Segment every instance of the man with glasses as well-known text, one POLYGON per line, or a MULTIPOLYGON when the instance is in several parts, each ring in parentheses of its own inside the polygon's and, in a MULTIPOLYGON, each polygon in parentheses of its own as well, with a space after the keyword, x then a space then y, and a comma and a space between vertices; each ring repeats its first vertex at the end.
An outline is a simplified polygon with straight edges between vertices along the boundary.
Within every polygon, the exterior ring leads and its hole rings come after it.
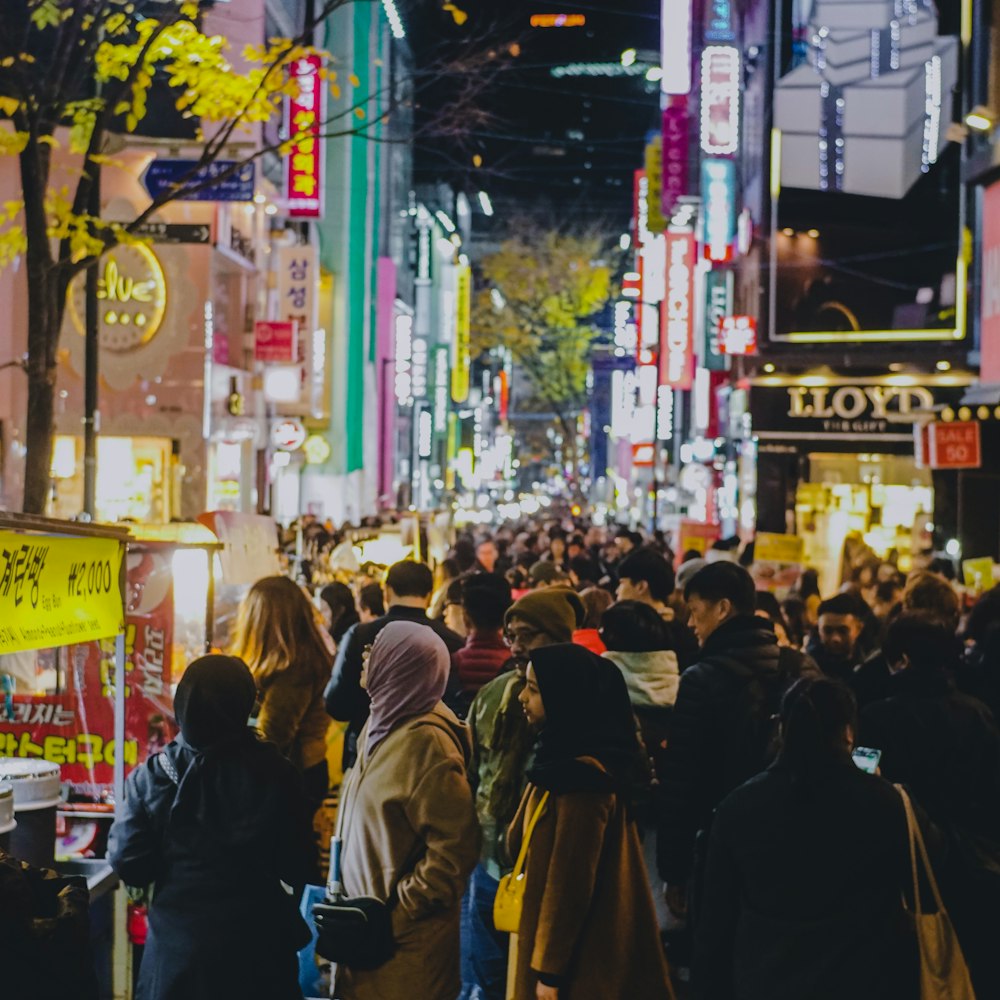
POLYGON ((531 652, 544 646, 571 642, 574 631, 582 624, 586 613, 577 593, 567 588, 548 588, 527 594, 511 606, 504 617, 504 640, 511 652, 510 669, 484 686, 474 700, 468 716, 473 742, 472 782, 476 792, 476 807, 483 833, 482 859, 473 873, 463 906, 462 935, 462 1000, 504 1000, 508 949, 508 936, 494 930, 493 905, 502 871, 500 859, 502 840, 519 804, 535 735, 529 728, 518 701, 531 652))

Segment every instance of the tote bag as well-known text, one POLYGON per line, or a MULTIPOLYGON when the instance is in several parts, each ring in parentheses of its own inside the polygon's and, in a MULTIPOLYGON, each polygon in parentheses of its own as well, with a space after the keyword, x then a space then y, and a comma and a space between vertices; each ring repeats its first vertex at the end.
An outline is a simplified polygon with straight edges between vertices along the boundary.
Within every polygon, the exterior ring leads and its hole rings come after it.
POLYGON ((975 1000, 975 995, 966 963, 955 931, 943 903, 922 835, 910 799, 901 785, 895 785, 903 801, 907 822, 913 889, 913 909, 911 913, 918 943, 920 970, 920 1000, 975 1000), (918 857, 926 876, 937 911, 930 914, 924 913, 921 898, 918 865, 918 857))

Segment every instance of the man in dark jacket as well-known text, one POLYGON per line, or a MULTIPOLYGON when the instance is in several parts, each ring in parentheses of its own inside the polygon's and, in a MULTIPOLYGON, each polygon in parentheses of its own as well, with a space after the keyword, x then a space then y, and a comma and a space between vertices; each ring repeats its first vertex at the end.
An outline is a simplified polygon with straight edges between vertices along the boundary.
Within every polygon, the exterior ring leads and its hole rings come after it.
POLYGON ((353 765, 357 756, 357 738, 369 715, 370 700, 361 683, 364 650, 372 644, 381 630, 392 621, 409 621, 427 625, 441 637, 452 654, 463 647, 463 640, 440 622, 428 618, 426 612, 433 590, 433 574, 425 564, 412 561, 402 561, 390 567, 385 582, 387 613, 373 622, 355 625, 345 635, 339 647, 331 678, 324 693, 327 712, 336 720, 349 723, 344 745, 343 764, 345 770, 353 765))
POLYGON ((702 647, 697 662, 682 674, 669 732, 660 789, 660 815, 657 850, 660 875, 667 884, 667 902, 676 917, 687 914, 688 885, 695 873, 695 846, 699 833, 708 829, 714 809, 729 792, 764 769, 769 762, 773 736, 772 716, 777 712, 781 696, 795 678, 791 659, 782 658, 771 622, 755 615, 756 599, 754 583, 748 572, 733 562, 718 562, 707 565, 692 577, 685 590, 691 625, 702 647))
POLYGON ((638 601, 651 606, 664 621, 670 634, 671 647, 676 652, 681 671, 686 669, 697 659, 698 643, 688 626, 678 620, 675 610, 668 603, 674 595, 675 577, 673 566, 658 552, 649 546, 631 550, 617 566, 619 581, 616 597, 618 601, 638 601))
POLYGON ((822 602, 818 609, 818 625, 807 646, 807 652, 815 661, 826 676, 853 685, 853 674, 872 651, 871 645, 865 636, 865 626, 872 613, 861 597, 850 593, 842 593, 822 602))

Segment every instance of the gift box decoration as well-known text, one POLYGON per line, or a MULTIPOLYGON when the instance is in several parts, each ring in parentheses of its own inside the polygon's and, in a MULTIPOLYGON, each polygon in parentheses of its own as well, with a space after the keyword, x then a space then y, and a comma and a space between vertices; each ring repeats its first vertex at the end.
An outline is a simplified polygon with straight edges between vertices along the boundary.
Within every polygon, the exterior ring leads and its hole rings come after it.
POLYGON ((811 25, 808 61, 781 78, 775 92, 775 126, 783 132, 782 185, 900 199, 935 162, 945 145, 942 115, 950 115, 951 94, 959 75, 958 39, 939 36, 936 10, 923 0, 817 0, 811 25))

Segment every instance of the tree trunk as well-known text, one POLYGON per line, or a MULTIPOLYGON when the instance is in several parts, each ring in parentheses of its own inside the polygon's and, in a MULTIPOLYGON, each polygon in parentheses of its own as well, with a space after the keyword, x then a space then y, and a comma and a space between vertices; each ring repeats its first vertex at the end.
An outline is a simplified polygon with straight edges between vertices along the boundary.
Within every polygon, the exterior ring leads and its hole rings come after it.
POLYGON ((50 494, 54 423, 54 407, 58 345, 66 303, 66 272, 57 268, 52 254, 45 208, 45 196, 50 170, 49 148, 34 137, 20 156, 20 172, 24 204, 28 306, 27 408, 25 437, 26 451, 22 510, 27 513, 44 515, 50 494))
POLYGON ((51 267, 28 265, 28 338, 26 446, 23 509, 26 513, 45 514, 51 488, 51 467, 54 431, 54 406, 57 368, 56 359, 65 300, 59 301, 59 282, 53 280, 51 267))

